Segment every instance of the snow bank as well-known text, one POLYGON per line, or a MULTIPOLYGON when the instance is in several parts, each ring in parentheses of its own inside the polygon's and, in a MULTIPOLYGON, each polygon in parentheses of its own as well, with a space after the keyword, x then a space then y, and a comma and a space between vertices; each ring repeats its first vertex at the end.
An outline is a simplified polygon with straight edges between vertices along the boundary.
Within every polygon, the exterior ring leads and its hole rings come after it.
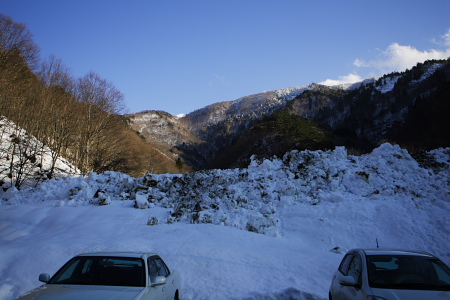
POLYGON ((144 208, 162 207, 167 209, 167 214, 157 223, 208 223, 233 227, 272 236, 283 234, 279 226, 279 210, 300 203, 316 205, 322 202, 342 202, 349 196, 372 200, 388 197, 394 197, 413 203, 417 206, 433 204, 438 201, 450 202, 449 189, 445 188, 448 178, 448 149, 430 152, 429 156, 440 164, 447 164, 443 170, 436 172, 430 169, 422 168, 406 151, 397 146, 384 144, 368 155, 350 157, 342 146, 333 151, 292 151, 280 159, 257 161, 253 159, 247 169, 217 170, 200 171, 181 175, 156 175, 150 174, 141 178, 133 178, 123 174, 110 172, 100 175, 93 173, 88 178, 72 178, 49 181, 36 188, 31 188, 20 192, 15 189, 2 194, 3 204, 19 204, 34 203, 51 200, 59 200, 58 205, 75 206, 93 204, 109 205, 112 201, 134 200, 136 208, 144 208))

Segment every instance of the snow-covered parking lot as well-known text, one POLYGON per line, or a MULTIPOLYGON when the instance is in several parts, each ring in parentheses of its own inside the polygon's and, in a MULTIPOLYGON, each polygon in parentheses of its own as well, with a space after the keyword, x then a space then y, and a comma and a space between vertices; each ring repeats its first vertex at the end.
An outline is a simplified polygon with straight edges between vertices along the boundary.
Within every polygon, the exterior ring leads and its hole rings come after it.
POLYGON ((156 251, 183 276, 182 299, 326 299, 332 274, 347 250, 358 247, 376 247, 376 238, 381 247, 426 250, 450 264, 450 148, 429 152, 425 163, 420 165, 405 150, 385 143, 370 154, 358 157, 348 155, 343 147, 333 151, 293 152, 283 158, 252 162, 247 169, 202 171, 183 175, 149 175, 140 179, 117 173, 93 174, 89 176, 48 181, 35 188, 18 190, 10 189, 0 195, 0 299, 10 300, 39 285, 38 276, 41 272, 53 273, 70 258, 80 252, 103 251, 156 251))

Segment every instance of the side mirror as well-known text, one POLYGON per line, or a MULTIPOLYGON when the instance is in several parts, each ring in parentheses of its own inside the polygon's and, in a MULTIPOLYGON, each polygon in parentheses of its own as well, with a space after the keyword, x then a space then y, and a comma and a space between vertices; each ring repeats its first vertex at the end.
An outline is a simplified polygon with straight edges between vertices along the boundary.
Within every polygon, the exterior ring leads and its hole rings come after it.
POLYGON ((152 287, 166 284, 166 277, 162 276, 156 276, 152 281, 151 285, 152 287))
POLYGON ((46 283, 49 282, 50 278, 50 275, 46 273, 43 273, 39 275, 39 281, 46 283))
POLYGON ((342 276, 339 281, 341 285, 346 286, 357 286, 357 283, 353 276, 342 276))

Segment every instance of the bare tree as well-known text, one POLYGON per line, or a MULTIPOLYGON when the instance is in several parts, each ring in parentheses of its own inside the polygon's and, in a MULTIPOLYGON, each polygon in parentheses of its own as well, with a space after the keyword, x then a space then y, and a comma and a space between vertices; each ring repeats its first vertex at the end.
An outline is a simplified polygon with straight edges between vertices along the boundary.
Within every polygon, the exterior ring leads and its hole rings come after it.
POLYGON ((101 150, 101 145, 109 142, 116 137, 110 132, 114 129, 117 122, 116 115, 121 113, 124 109, 123 96, 111 83, 103 79, 94 72, 91 72, 79 80, 76 90, 76 97, 81 118, 78 121, 78 136, 77 141, 78 145, 76 154, 77 165, 84 174, 94 169, 94 160, 97 155, 96 152, 101 150))
POLYGON ((0 69, 7 63, 9 59, 19 53, 21 57, 25 59, 30 69, 33 70, 38 66, 39 59, 38 55, 39 51, 37 44, 33 41, 31 32, 26 27, 23 23, 17 23, 10 17, 0 13, 0 47, 3 51, 0 52, 0 69))
POLYGON ((75 93, 75 86, 74 81, 70 68, 64 65, 61 59, 53 55, 51 55, 42 61, 37 72, 36 73, 41 84, 46 87, 59 87, 63 89, 68 93, 75 93))
POLYGON ((75 110, 75 97, 72 95, 75 90, 75 84, 69 69, 62 64, 62 61, 54 56, 51 56, 42 63, 37 74, 42 87, 41 88, 40 98, 41 120, 45 118, 45 131, 42 137, 40 135, 39 139, 52 149, 51 157, 52 161, 50 171, 50 176, 52 176, 57 161, 60 156, 66 156, 73 143, 74 116, 77 112, 75 110))

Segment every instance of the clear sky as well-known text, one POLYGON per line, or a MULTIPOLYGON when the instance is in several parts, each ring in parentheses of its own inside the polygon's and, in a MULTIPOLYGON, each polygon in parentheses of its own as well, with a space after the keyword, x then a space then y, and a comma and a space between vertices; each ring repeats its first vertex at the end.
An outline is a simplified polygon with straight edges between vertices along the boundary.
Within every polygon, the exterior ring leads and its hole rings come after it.
POLYGON ((129 113, 145 110, 163 110, 173 114, 188 113, 207 105, 265 91, 305 85, 311 82, 333 84, 343 82, 351 82, 396 71, 402 71, 425 59, 450 57, 450 0, 379 0, 375 1, 315 0, 122 0, 0 0, 0 12, 27 26, 40 48, 42 58, 53 54, 72 70, 74 77, 82 77, 92 70, 108 81, 124 94, 129 113))

